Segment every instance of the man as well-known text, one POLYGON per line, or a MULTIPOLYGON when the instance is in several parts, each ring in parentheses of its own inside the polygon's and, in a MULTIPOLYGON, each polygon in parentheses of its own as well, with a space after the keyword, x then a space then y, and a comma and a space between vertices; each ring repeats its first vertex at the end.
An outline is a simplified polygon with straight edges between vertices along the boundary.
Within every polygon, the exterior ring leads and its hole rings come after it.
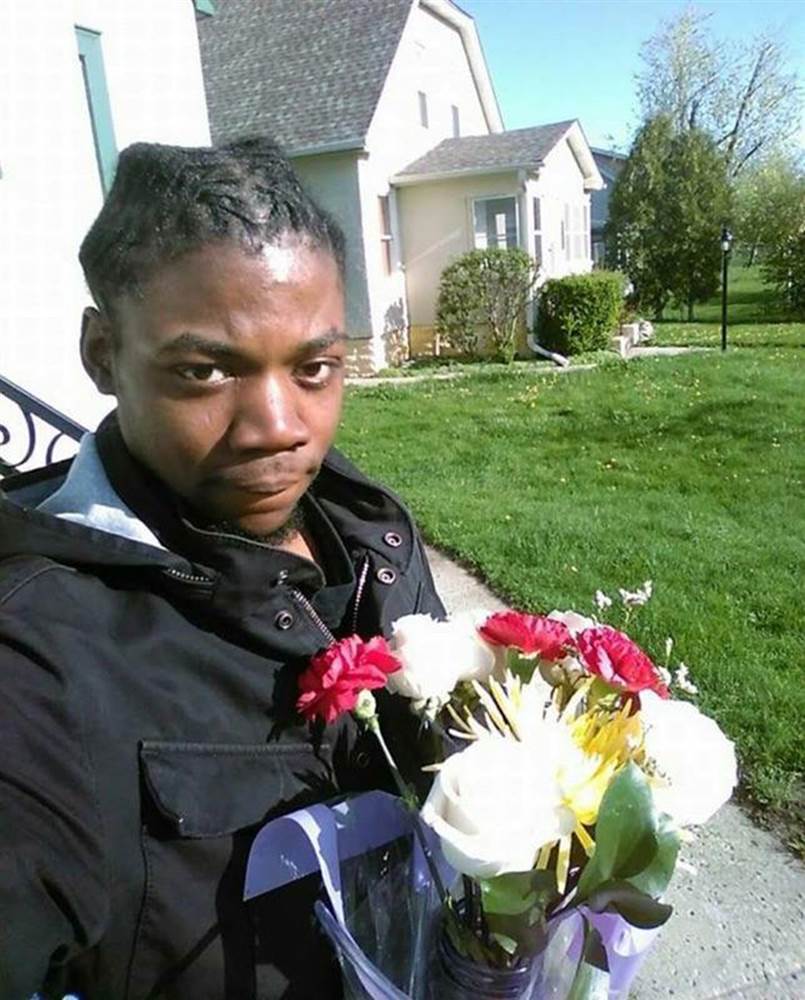
MULTIPOLYGON (((323 731, 307 727, 294 711, 297 673, 336 636, 387 633, 396 617, 417 611, 443 614, 415 527, 395 496, 366 479, 330 446, 339 421, 345 363, 343 237, 334 223, 310 199, 275 146, 255 139, 216 149, 186 149, 139 144, 123 152, 110 196, 82 245, 80 258, 97 307, 84 311, 81 342, 83 363, 100 392, 116 396, 117 411, 83 441, 75 461, 4 481, 0 515, 0 999, 77 994, 84 1000, 203 999, 339 996, 338 969, 313 925, 314 879, 294 884, 248 907, 241 902, 245 862, 254 833, 268 818, 344 791, 388 782, 372 745, 346 720, 323 731)), ((390 698, 384 704, 401 756, 412 749, 416 731, 390 698)))

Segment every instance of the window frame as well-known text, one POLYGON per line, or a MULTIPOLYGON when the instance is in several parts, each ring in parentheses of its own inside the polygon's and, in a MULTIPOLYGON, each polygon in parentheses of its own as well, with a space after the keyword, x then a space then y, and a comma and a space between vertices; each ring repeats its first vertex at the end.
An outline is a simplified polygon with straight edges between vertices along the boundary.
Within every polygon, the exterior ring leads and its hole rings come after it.
POLYGON ((541 198, 536 195, 532 195, 532 219, 534 244, 533 248, 534 252, 534 259, 537 266, 542 267, 544 263, 543 256, 543 248, 542 209, 541 198))
POLYGON ((418 100, 419 110, 420 126, 424 128, 429 128, 429 117, 428 108, 427 93, 420 90, 418 93, 418 100))
POLYGON ((118 153, 105 70, 100 32, 76 24, 74 28, 78 49, 78 58, 82 76, 96 159, 102 190, 105 197, 111 187, 117 163, 118 153))
POLYGON ((378 195, 379 224, 384 276, 391 276, 394 270, 393 251, 394 236, 391 220, 391 194, 378 195))
POLYGON ((485 247, 478 247, 476 240, 477 233, 476 226, 475 207, 477 203, 490 201, 509 200, 514 202, 515 237, 515 241, 512 247, 506 246, 505 249, 520 247, 521 231, 520 208, 520 197, 515 193, 508 194, 484 195, 470 198, 470 211, 472 242, 472 249, 489 249, 487 230, 487 243, 485 247))

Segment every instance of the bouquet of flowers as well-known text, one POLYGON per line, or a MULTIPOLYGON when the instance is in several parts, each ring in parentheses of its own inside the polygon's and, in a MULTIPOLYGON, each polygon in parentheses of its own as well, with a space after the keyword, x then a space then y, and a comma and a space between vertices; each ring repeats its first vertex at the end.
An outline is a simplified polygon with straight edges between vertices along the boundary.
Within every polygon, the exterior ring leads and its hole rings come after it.
MULTIPOLYGON (((429 965, 419 997, 557 997, 624 996, 647 940, 672 912, 662 900, 688 827, 704 823, 728 799, 737 780, 733 744, 690 700, 671 698, 670 639, 666 645, 666 666, 656 666, 625 632, 571 611, 538 615, 507 611, 493 614, 461 614, 441 623, 419 614, 397 620, 391 640, 349 637, 317 656, 300 678, 299 712, 329 722, 349 709, 377 736, 405 802, 415 808, 410 823, 418 866, 429 874, 432 900, 425 932, 416 935, 421 951, 408 961, 429 965), (413 712, 443 736, 444 757, 430 765, 436 776, 425 802, 418 805, 386 746, 371 691, 381 687, 409 700, 413 712), (420 942, 429 941, 424 959, 420 942)), ((411 970, 383 969, 381 956, 367 954, 325 914, 325 927, 338 944, 347 982, 360 983, 365 996, 410 997, 411 970), (380 979, 346 974, 362 966, 380 979)), ((652 594, 650 582, 634 592, 620 591, 626 619, 652 594)), ((686 695, 696 694, 683 663, 675 670, 675 687, 686 695)), ((613 602, 600 592, 595 597, 600 613, 613 602)), ((402 906, 399 883, 389 906, 402 906)), ((426 921, 420 897, 417 920, 426 921)))

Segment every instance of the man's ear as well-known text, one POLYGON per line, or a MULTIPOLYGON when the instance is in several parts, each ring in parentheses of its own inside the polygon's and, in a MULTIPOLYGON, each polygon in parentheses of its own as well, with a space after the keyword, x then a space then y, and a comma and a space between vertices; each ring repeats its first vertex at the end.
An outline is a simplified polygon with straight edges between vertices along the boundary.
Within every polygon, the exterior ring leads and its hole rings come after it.
POLYGON ((116 391, 113 366, 114 334, 107 319, 95 307, 86 307, 82 316, 80 348, 83 366, 100 393, 107 395, 115 395, 116 391))

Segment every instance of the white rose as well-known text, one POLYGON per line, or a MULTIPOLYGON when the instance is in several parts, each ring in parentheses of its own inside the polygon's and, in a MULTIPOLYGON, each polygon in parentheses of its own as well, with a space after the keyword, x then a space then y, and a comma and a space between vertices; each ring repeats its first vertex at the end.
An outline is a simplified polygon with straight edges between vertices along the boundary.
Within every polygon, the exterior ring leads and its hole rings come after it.
POLYGON ((651 691, 640 691, 641 719, 644 729, 644 743, 647 756, 657 772, 657 779, 652 781, 652 793, 658 809, 670 815, 679 826, 696 825, 706 822, 729 798, 737 782, 737 769, 734 745, 724 734, 715 722, 688 702, 661 698, 651 691))
POLYGON ((459 681, 472 678, 485 679, 491 672, 494 665, 494 653, 478 636, 476 628, 477 615, 466 613, 444 622, 438 622, 429 615, 421 614, 404 616, 393 624, 390 646, 402 664, 401 669, 390 675, 387 684, 388 689, 420 703, 432 702, 445 703, 459 681))
POLYGON ((548 614, 547 618, 564 623, 570 632, 574 636, 578 633, 587 629, 597 627, 598 623, 593 619, 579 614, 571 610, 562 611, 554 610, 548 614))
POLYGON ((496 736, 484 737, 448 758, 439 771, 422 811, 422 819, 438 834, 446 860, 460 873, 479 878, 490 878, 509 871, 526 871, 532 868, 539 848, 570 832, 574 825, 573 814, 563 805, 561 789, 556 779, 556 767, 535 750, 534 744, 496 736))

